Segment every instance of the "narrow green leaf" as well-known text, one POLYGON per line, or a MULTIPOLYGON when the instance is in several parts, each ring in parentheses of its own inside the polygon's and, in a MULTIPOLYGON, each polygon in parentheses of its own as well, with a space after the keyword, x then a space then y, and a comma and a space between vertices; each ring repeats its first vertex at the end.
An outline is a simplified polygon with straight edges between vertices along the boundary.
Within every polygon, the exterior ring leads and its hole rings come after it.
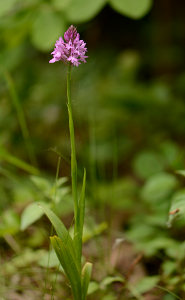
POLYGON ((9 72, 5 71, 4 73, 4 77, 8 86, 10 95, 12 100, 13 105, 15 108, 17 114, 17 118, 19 123, 22 134, 24 140, 25 146, 27 150, 28 156, 30 160, 31 164, 37 166, 37 161, 33 146, 31 141, 30 134, 28 128, 26 119, 22 105, 21 100, 17 92, 15 84, 9 72))
POLYGON ((31 165, 14 156, 9 153, 1 146, 0 147, 0 159, 4 160, 13 165, 31 174, 38 175, 40 171, 31 165))
POLYGON ((82 243, 83 229, 84 222, 85 204, 85 197, 86 179, 86 170, 84 169, 83 183, 82 186, 81 195, 80 195, 78 211, 76 223, 76 228, 77 228, 76 232, 77 232, 74 237, 74 242, 77 248, 78 261, 79 259, 80 263, 81 264, 82 243))
POLYGON ((117 0, 109 0, 110 3, 113 8, 120 13, 129 17, 136 19, 143 17, 150 9, 152 5, 152 0, 121 0, 123 1, 117 0))
POLYGON ((26 207, 21 216, 21 225, 20 227, 22 231, 26 229, 29 226, 39 219, 40 219, 43 214, 44 214, 43 210, 42 210, 38 207, 37 203, 31 203, 26 207))
POLYGON ((80 217, 80 221, 79 219, 80 225, 79 223, 81 235, 82 237, 83 232, 84 219, 85 211, 85 197, 86 181, 86 169, 84 169, 84 172, 83 181, 81 193, 79 201, 79 205, 80 217))
POLYGON ((39 205, 42 209, 52 224, 55 229, 55 230, 62 241, 63 242, 70 253, 74 260, 76 260, 76 252, 75 250, 73 241, 68 231, 62 221, 58 218, 54 212, 45 205, 43 203, 39 203, 39 205))
POLYGON ((66 245, 59 237, 55 236, 50 238, 54 249, 61 264, 69 281, 71 285, 71 287, 74 297, 74 299, 81 299, 81 283, 80 274, 77 267, 76 263, 73 257, 72 257, 68 247, 66 245))
POLYGON ((92 271, 92 264, 88 262, 84 265, 84 266, 82 270, 82 300, 85 300, 86 298, 87 293, 90 280, 92 271))

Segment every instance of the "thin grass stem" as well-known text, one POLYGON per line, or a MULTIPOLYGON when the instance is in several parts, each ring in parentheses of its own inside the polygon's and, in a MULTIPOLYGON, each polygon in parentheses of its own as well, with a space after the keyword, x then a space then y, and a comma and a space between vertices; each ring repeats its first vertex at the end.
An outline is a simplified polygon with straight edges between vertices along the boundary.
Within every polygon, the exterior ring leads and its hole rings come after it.
POLYGON ((32 145, 28 128, 26 120, 23 109, 21 103, 21 102, 16 91, 14 83, 9 73, 5 71, 4 76, 4 77, 7 83, 12 100, 12 101, 17 113, 17 116, 21 130, 24 140, 30 162, 35 166, 37 166, 37 162, 35 153, 32 145))

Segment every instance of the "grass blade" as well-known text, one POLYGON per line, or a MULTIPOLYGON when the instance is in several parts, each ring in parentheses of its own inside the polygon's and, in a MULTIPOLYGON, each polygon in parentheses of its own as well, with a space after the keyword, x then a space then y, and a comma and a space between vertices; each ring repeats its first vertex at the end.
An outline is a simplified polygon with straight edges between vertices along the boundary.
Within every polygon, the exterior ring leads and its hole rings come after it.
POLYGON ((14 106, 16 110, 17 114, 18 121, 21 129, 25 144, 28 154, 30 161, 33 165, 37 166, 37 162, 33 147, 32 143, 31 142, 30 135, 27 124, 24 112, 22 107, 21 102, 16 91, 16 89, 13 81, 9 73, 5 71, 4 76, 4 77, 7 83, 12 100, 14 106))
POLYGON ((31 165, 14 156, 9 153, 1 146, 0 147, 0 159, 2 159, 15 166, 31 174, 37 175, 39 174, 39 170, 31 165))

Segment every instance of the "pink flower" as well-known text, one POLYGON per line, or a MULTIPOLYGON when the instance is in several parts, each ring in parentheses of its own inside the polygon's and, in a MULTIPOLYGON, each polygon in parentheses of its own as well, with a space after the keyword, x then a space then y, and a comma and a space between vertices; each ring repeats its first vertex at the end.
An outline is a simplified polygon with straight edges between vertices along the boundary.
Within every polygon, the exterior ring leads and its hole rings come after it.
POLYGON ((86 62, 86 58, 89 57, 85 55, 87 51, 86 44, 83 40, 80 40, 80 36, 78 32, 77 34, 77 30, 72 24, 64 34, 64 41, 61 36, 60 38, 59 36, 59 40, 56 41, 54 50, 51 54, 53 55, 53 57, 49 62, 49 63, 53 63, 60 60, 66 63, 69 62, 73 65, 78 67, 81 62, 87 63, 86 62))

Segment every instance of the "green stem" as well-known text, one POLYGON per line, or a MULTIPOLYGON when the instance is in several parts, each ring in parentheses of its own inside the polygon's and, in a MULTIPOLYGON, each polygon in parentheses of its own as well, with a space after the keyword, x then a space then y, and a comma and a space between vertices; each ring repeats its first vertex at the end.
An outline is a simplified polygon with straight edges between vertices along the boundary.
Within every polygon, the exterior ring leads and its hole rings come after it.
POLYGON ((78 203, 77 184, 77 166, 76 155, 75 142, 74 127, 72 111, 71 96, 71 65, 70 63, 68 67, 67 78, 67 103, 69 119, 70 143, 71 141, 71 172, 72 188, 72 192, 74 203, 74 221, 75 219, 74 226, 74 240, 77 256, 77 260, 80 268, 81 270, 81 248, 80 235, 79 220, 78 222, 79 216, 79 207, 78 203))

